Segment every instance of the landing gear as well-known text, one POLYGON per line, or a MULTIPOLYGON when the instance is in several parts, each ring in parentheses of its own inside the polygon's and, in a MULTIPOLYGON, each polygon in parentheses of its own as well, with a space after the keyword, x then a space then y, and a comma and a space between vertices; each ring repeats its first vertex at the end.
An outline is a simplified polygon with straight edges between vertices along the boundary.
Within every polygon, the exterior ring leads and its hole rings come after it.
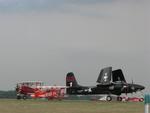
POLYGON ((25 101, 27 98, 27 96, 25 95, 22 97, 25 101))
POLYGON ((112 99, 112 97, 111 96, 107 96, 106 99, 107 101, 111 101, 112 99))
POLYGON ((144 101, 144 98, 140 98, 139 101, 142 102, 144 101))
POLYGON ((23 95, 17 94, 17 97, 15 97, 19 100, 22 99, 26 100, 27 99, 27 95, 23 95))
POLYGON ((122 97, 118 96, 117 99, 117 101, 122 101, 122 97))
POLYGON ((20 100, 21 98, 21 96, 19 95, 17 95, 17 99, 20 100))

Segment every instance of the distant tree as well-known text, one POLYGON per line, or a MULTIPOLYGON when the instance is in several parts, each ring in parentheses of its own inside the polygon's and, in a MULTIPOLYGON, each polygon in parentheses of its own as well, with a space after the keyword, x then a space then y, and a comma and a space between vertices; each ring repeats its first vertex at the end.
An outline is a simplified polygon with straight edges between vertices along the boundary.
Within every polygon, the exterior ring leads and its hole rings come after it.
POLYGON ((16 91, 12 90, 8 91, 0 91, 0 98, 11 98, 9 99, 13 98, 11 99, 16 98, 16 91))

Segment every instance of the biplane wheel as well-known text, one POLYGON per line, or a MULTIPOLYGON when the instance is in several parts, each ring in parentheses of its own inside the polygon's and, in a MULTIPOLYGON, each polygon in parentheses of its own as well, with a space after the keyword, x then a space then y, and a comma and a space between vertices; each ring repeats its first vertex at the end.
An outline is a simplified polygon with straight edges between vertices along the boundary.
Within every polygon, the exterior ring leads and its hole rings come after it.
POLYGON ((21 97, 25 100, 27 99, 27 96, 25 96, 21 97))
POLYGON ((19 95, 17 95, 17 99, 20 100, 21 98, 21 96, 19 95))

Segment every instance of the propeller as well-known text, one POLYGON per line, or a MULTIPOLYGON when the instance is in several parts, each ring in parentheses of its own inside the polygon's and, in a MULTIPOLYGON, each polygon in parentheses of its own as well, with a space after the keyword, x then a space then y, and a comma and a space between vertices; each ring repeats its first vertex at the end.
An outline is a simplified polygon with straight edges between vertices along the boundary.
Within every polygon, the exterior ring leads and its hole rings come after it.
POLYGON ((127 83, 123 86, 125 90, 125 94, 127 95, 128 89, 128 84, 127 83))
POLYGON ((133 84, 133 80, 132 78, 131 90, 134 91, 135 89, 135 88, 133 84))
POLYGON ((127 95, 128 89, 128 84, 126 83, 124 84, 123 85, 123 86, 121 90, 121 91, 125 91, 126 96, 127 95))
MULTIPOLYGON (((132 78, 131 82, 132 80, 131 85, 130 87, 132 91, 131 90, 132 95, 135 90, 135 88, 133 84, 134 84, 133 80, 132 78)), ((124 87, 126 95, 127 95, 127 93, 129 89, 129 85, 126 83, 124 87)))

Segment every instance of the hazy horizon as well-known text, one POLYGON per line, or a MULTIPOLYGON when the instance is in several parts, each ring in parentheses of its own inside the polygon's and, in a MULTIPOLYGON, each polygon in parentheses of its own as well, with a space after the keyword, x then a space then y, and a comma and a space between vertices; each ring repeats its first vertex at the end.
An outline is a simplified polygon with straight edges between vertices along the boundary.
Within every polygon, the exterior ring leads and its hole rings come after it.
POLYGON ((1 77, 0 82, 0 90, 12 90, 17 82, 26 81, 42 81, 49 85, 65 85, 65 77, 68 72, 74 72, 76 78, 80 84, 87 85, 94 85, 101 69, 108 66, 112 66, 114 70, 120 68, 123 70, 126 80, 130 83, 133 78, 134 83, 141 84, 146 87, 146 92, 149 92, 150 88, 149 80, 150 82, 150 59, 150 16, 149 12, 150 8, 150 4, 149 0, 56 0, 0 0, 0 49, 1 55, 0 62, 0 73, 1 77))

